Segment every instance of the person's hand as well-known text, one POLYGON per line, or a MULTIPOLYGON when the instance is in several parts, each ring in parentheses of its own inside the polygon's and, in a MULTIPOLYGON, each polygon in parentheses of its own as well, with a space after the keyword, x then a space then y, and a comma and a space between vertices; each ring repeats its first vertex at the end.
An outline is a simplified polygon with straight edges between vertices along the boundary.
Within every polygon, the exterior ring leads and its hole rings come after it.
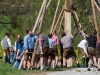
POLYGON ((20 57, 17 58, 20 59, 20 57))
POLYGON ((26 53, 28 53, 28 50, 26 50, 26 53))
POLYGON ((89 57, 88 53, 87 55, 86 53, 86 57, 89 57))
POLYGON ((18 59, 18 56, 16 56, 16 59, 18 59))

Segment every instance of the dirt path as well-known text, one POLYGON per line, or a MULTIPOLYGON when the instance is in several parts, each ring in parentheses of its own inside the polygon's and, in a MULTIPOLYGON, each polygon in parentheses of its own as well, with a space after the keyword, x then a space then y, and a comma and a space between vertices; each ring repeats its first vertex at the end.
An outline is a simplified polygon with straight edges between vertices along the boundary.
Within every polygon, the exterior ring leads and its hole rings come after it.
POLYGON ((75 69, 71 69, 64 71, 62 71, 52 72, 46 75, 100 75, 100 70, 99 72, 97 68, 91 68, 91 71, 87 71, 87 68, 73 68, 75 69))

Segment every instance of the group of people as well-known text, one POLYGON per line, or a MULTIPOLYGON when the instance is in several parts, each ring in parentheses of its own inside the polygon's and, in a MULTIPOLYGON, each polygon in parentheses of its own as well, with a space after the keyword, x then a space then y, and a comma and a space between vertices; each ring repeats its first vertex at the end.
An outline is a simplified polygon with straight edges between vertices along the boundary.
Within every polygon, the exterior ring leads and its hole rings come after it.
MULTIPOLYGON (((75 51, 74 51, 72 42, 74 38, 74 36, 72 35, 68 35, 67 37, 65 32, 62 32, 62 37, 60 41, 57 35, 55 30, 54 33, 50 34, 49 33, 47 37, 47 35, 42 33, 42 32, 38 30, 37 29, 36 34, 34 34, 32 33, 32 29, 27 29, 26 31, 27 35, 22 40, 21 35, 18 35, 17 37, 17 41, 16 39, 14 49, 12 48, 11 43, 9 36, 9 33, 7 33, 5 34, 5 38, 3 38, 1 42, 1 46, 3 47, 4 53, 4 61, 5 63, 8 62, 12 64, 13 66, 15 62, 16 63, 16 67, 18 68, 22 58, 24 55, 24 59, 22 67, 23 71, 24 70, 28 69, 29 70, 32 68, 33 71, 37 66, 38 64, 41 71, 42 70, 45 68, 47 71, 50 67, 54 68, 58 67, 58 46, 60 43, 60 47, 62 62, 61 66, 66 67, 67 63, 66 65, 66 60, 68 56, 73 56, 75 59, 78 66, 79 68, 79 64, 78 57, 76 55, 75 51), (32 58, 32 54, 33 54, 36 41, 38 41, 37 46, 35 58, 34 64, 32 66, 31 62, 32 58)), ((100 46, 98 42, 97 41, 98 41, 96 35, 96 30, 93 30, 93 31, 92 35, 88 36, 81 41, 78 45, 78 50, 82 55, 82 63, 83 67, 88 67, 87 71, 91 71, 90 66, 91 68, 92 62, 93 59, 94 61, 95 66, 99 69, 97 70, 100 71, 100 55, 99 46, 100 46), (86 59, 86 63, 85 65, 85 61, 86 59), (97 44, 98 43, 98 46, 97 44)))

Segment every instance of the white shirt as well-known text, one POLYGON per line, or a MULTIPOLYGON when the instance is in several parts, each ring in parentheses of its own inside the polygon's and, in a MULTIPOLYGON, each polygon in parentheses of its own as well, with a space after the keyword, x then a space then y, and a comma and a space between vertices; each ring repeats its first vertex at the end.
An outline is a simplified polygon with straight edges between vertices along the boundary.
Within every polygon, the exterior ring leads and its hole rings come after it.
POLYGON ((88 54, 87 51, 88 45, 88 41, 87 43, 86 39, 82 40, 78 45, 78 47, 82 48, 86 54, 88 54))
MULTIPOLYGON (((10 39, 6 37, 4 37, 8 39, 7 40, 9 47, 13 47, 11 45, 11 40, 10 39)), ((3 44, 3 39, 1 42, 1 47, 3 44)))

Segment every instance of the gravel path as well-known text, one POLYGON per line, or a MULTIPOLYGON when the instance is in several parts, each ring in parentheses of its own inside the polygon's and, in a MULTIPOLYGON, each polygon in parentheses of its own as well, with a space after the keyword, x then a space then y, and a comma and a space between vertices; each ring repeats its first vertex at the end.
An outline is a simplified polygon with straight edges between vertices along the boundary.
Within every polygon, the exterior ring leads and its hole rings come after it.
POLYGON ((100 71, 97 70, 97 68, 91 68, 91 71, 87 71, 87 68, 73 68, 75 69, 70 69, 65 71, 61 71, 51 72, 46 75, 100 75, 100 71))

